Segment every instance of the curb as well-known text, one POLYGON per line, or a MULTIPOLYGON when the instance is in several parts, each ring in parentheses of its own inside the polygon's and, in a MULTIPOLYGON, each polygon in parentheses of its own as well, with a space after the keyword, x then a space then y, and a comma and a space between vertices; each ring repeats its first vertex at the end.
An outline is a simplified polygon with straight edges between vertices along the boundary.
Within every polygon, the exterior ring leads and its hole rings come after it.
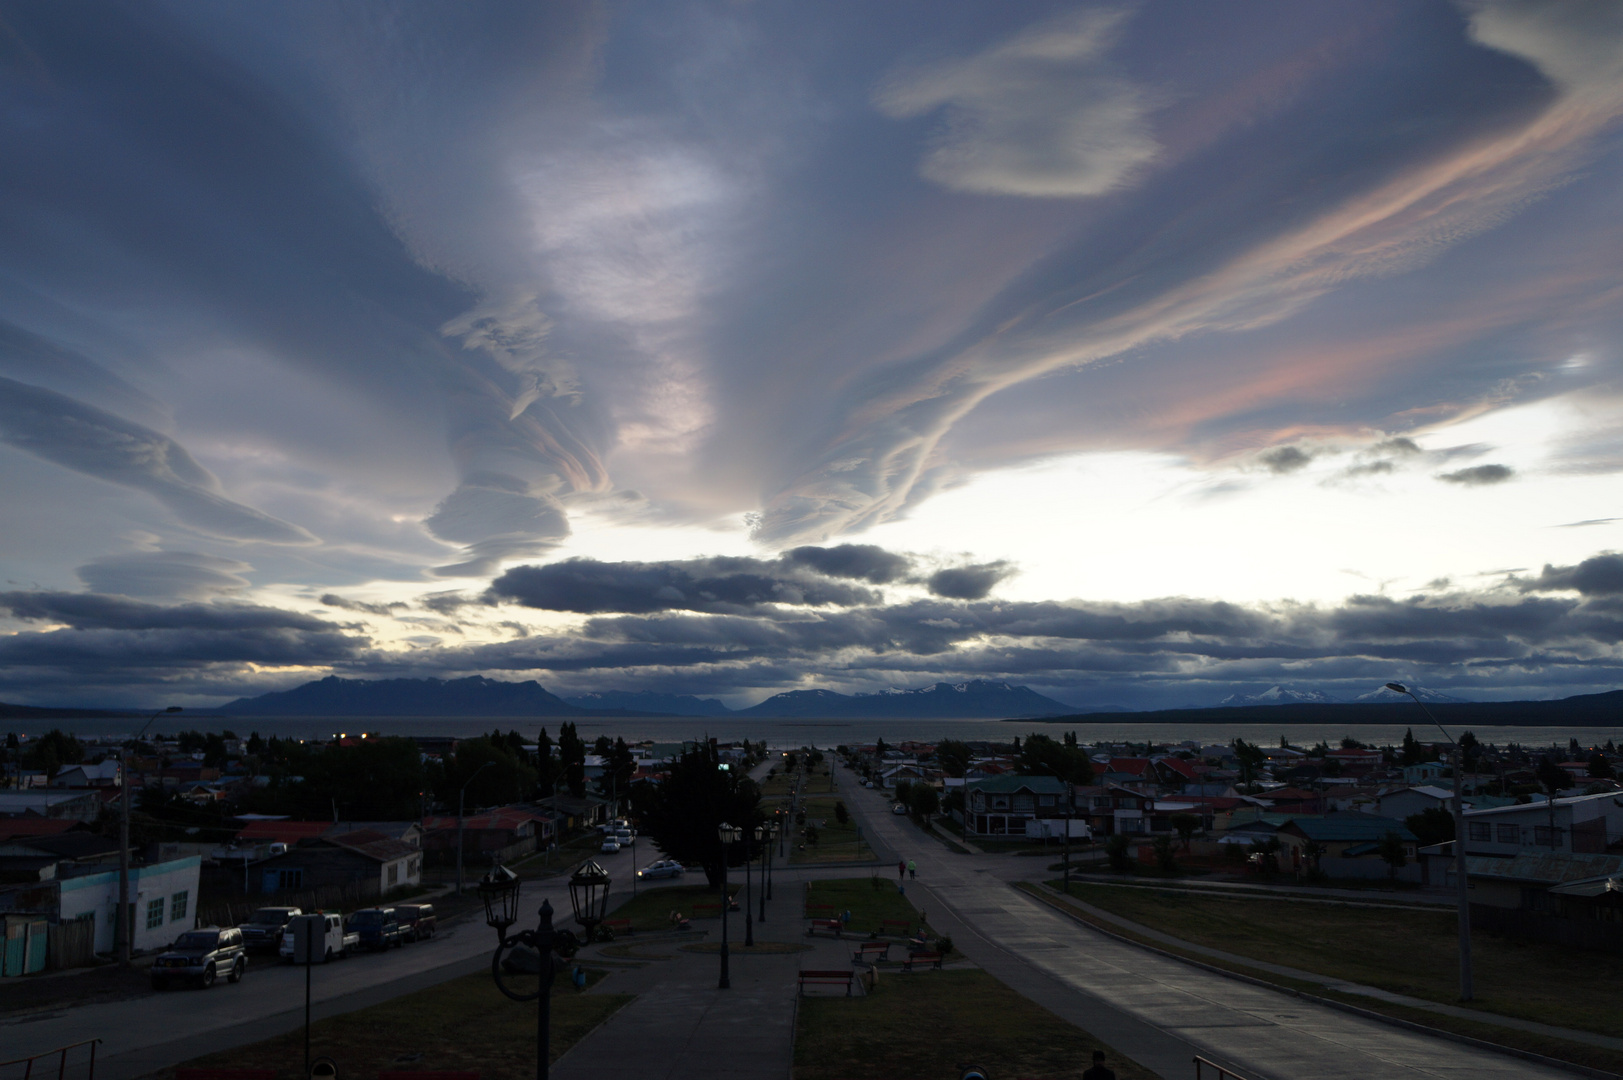
POLYGON ((1623 1080, 1618 1074, 1429 1026, 1291 988, 1174 953, 1103 928, 1061 905, 1056 897, 1020 889, 1012 881, 1010 887, 1050 906, 1053 910, 1094 931, 1124 943, 1209 972, 1383 1023, 1454 1042, 1515 1057, 1601 1080, 1623 1080))

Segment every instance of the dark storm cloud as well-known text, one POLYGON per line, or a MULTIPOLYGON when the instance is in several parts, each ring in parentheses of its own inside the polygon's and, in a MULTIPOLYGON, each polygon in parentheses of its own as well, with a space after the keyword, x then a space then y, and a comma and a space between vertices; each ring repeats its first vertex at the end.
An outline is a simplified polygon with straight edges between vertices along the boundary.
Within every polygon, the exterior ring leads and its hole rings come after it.
POLYGON ((1547 564, 1537 579, 1523 583, 1523 588, 1534 591, 1575 590, 1586 596, 1614 596, 1623 593, 1623 555, 1606 553, 1584 560, 1575 566, 1557 567, 1547 564))
POLYGON ((1284 446, 1269 450, 1261 454, 1258 459, 1269 471, 1279 475, 1288 474, 1300 470, 1312 462, 1313 456, 1297 446, 1284 446))
POLYGON ((864 580, 874 584, 886 584, 900 580, 908 574, 912 567, 912 559, 874 545, 843 544, 831 547, 801 546, 785 552, 783 557, 786 562, 806 566, 826 576, 864 580))
POLYGON ((363 602, 345 598, 336 594, 328 593, 320 596, 320 603, 326 606, 383 616, 389 616, 410 606, 404 602, 396 602, 384 604, 363 602))
POLYGON ((36 591, 0 593, 0 609, 21 620, 60 622, 76 629, 233 631, 252 630, 335 631, 339 628, 323 620, 277 608, 240 604, 185 604, 168 606, 101 594, 36 591))
POLYGON ((1437 479, 1450 483, 1465 486, 1487 486, 1505 482, 1513 478, 1514 472, 1510 467, 1500 464, 1485 464, 1438 475, 1437 479))
POLYGON ((675 562, 644 563, 638 562, 608 563, 581 557, 547 565, 514 567, 491 583, 490 596, 537 608, 585 613, 614 612, 646 613, 667 610, 725 611, 750 609, 766 605, 850 606, 875 603, 881 596, 873 590, 850 585, 808 569, 794 559, 766 560, 744 557, 716 557, 675 562))
POLYGON ((188 526, 219 537, 282 544, 313 544, 318 541, 305 530, 224 497, 216 478, 197 463, 181 445, 157 432, 55 392, 0 377, 0 440, 45 460, 105 481, 140 490, 156 498, 188 526))
POLYGON ((1016 571, 1012 565, 1005 561, 1000 561, 959 567, 945 568, 930 575, 926 582, 928 590, 934 595, 950 599, 971 600, 984 599, 998 583, 1013 575, 1016 571))
POLYGON ((153 599, 200 599, 245 590, 251 582, 243 575, 254 569, 246 563, 217 556, 185 551, 155 551, 103 556, 79 567, 76 573, 92 592, 153 599))

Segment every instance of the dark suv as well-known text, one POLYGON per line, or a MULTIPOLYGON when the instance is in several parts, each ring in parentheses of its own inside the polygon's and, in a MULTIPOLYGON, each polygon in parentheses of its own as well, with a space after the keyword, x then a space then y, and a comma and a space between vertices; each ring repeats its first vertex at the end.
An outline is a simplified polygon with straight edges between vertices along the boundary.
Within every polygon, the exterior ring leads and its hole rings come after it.
POLYGON ((397 922, 409 941, 419 941, 434 936, 437 920, 432 904, 400 904, 395 907, 397 922))
POLYGON ((273 951, 277 949, 283 929, 292 917, 303 913, 299 907, 266 907, 255 910, 249 921, 239 926, 245 947, 253 951, 273 951))
POLYGON ((347 929, 358 933, 360 946, 374 951, 403 945, 404 935, 398 922, 394 908, 373 908, 358 910, 350 915, 347 922, 347 929))
POLYGON ((181 935, 170 949, 162 953, 154 960, 150 973, 153 989, 165 989, 172 981, 183 980, 193 981, 205 988, 211 986, 219 974, 224 974, 229 982, 236 984, 247 970, 248 958, 239 929, 211 927, 187 932, 181 935))

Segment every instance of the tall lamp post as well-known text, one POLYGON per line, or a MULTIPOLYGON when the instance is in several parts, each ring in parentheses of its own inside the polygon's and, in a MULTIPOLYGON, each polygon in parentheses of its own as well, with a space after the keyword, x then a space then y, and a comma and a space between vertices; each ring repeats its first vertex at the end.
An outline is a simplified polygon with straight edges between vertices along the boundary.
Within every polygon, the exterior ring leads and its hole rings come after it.
POLYGON ((730 989, 730 983, 727 912, 729 899, 727 889, 727 859, 731 844, 736 843, 741 836, 742 830, 723 821, 718 827, 718 838, 721 848, 721 907, 722 931, 720 947, 720 971, 718 989, 730 989))
POLYGON ((456 855, 457 862, 456 873, 456 892, 460 895, 463 890, 464 861, 463 846, 465 795, 467 788, 480 773, 496 764, 494 759, 486 762, 473 772, 462 786, 459 793, 456 855))
POLYGON ((1067 800, 1066 804, 1065 831, 1063 855, 1064 870, 1063 875, 1063 891, 1065 895, 1069 896, 1072 820, 1074 809, 1074 787, 1069 781, 1065 781, 1067 800))
MULTIPOLYGON (((749 844, 750 834, 740 829, 744 846, 744 864, 746 880, 746 899, 742 909, 745 927, 745 947, 754 947, 753 924, 751 913, 754 903, 752 865, 753 861, 749 844)), ((724 896, 724 907, 726 899, 724 896)))
MULTIPOLYGON (((121 747, 119 756, 121 793, 118 918, 115 932, 120 966, 128 968, 132 962, 133 913, 130 909, 129 888, 130 861, 129 856, 129 838, 131 807, 131 786, 125 749, 121 747)), ((138 743, 144 733, 158 716, 182 711, 181 706, 170 706, 152 714, 135 735, 131 743, 138 743)))
POLYGON ((1389 682, 1385 688, 1410 697, 1422 710, 1454 748, 1454 768, 1452 806, 1455 834, 1454 844, 1459 948, 1459 965, 1460 1001, 1473 1001, 1473 984, 1471 950, 1469 901, 1466 854, 1466 839, 1462 795, 1463 773, 1465 766, 1463 748, 1442 726, 1419 698, 1401 683, 1389 682))
POLYGON ((759 922, 766 922, 766 903, 771 895, 771 856, 776 827, 775 822, 768 821, 757 827, 756 832, 758 841, 762 841, 763 887, 759 908, 759 922))
MULTIPOLYGON (((498 932, 498 946, 492 958, 492 976, 499 990, 509 999, 522 1002, 538 1000, 538 1025, 537 1080, 548 1080, 550 1045, 550 997, 555 975, 554 953, 561 947, 568 948, 572 940, 567 931, 557 932, 553 925, 553 909, 549 901, 543 899, 536 928, 509 935, 508 930, 517 920, 520 881, 512 871, 497 865, 481 879, 478 890, 484 904, 488 924, 498 932), (503 954, 519 946, 535 949, 539 987, 534 993, 518 993, 503 982, 503 954)), ((571 878, 571 901, 577 920, 586 925, 593 911, 602 912, 608 893, 608 878, 594 862, 578 869, 576 877, 582 878, 578 891, 575 878, 571 878), (587 867, 596 867, 596 876, 590 873, 587 867)))

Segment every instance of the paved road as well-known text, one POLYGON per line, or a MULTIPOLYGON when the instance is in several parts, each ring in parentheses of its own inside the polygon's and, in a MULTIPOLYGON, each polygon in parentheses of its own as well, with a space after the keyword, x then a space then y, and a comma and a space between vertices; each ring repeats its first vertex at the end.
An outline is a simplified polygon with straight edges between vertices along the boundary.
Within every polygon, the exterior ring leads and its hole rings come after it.
MULTIPOLYGON (((907 890, 939 926, 938 905, 976 937, 959 948, 1006 980, 995 954, 1000 951, 1103 1006, 1094 1021, 1077 1021, 1145 1065, 1170 1078, 1191 1075, 1189 1047, 1261 1080, 1418 1080, 1422 1078, 1570 1078, 1572 1073, 1379 1023, 1195 968, 1091 931, 1010 888, 999 871, 1008 864, 989 856, 958 856, 888 811, 883 797, 858 789, 850 773, 841 773, 849 804, 880 844, 919 864, 919 880, 907 890), (1136 1031, 1125 1020, 1135 1021, 1159 1037, 1136 1031)), ((1041 982, 1015 987, 1045 1005, 1063 1001, 1066 995, 1046 993, 1041 982)))
MULTIPOLYGON (((209 1052, 273 1036, 303 1024, 304 972, 271 958, 256 954, 245 979, 234 986, 222 980, 207 991, 182 989, 121 1001, 0 1017, 0 1042, 6 1058, 22 1057, 93 1038, 104 1040, 98 1052, 98 1080, 122 1080, 209 1052)), ((316 967, 313 972, 313 1016, 320 1018, 376 1004, 487 966, 495 944, 494 934, 477 915, 441 928, 434 938, 375 955, 366 954, 316 967)), ((570 903, 563 877, 523 886, 523 910, 533 913, 545 897, 559 914, 559 925, 567 922, 570 903)), ((630 883, 633 857, 639 866, 659 856, 647 841, 638 841, 638 851, 596 856, 617 882, 630 883)))

